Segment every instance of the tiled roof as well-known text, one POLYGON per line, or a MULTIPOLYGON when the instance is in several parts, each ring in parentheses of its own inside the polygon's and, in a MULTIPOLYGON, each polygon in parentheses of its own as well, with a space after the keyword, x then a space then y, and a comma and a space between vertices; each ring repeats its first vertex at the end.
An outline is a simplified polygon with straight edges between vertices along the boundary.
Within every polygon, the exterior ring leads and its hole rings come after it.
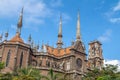
POLYGON ((24 42, 21 38, 18 32, 10 41, 11 42, 19 42, 24 43, 24 42))
POLYGON ((48 54, 49 54, 59 57, 70 54, 71 53, 70 49, 73 47, 64 48, 60 49, 56 48, 53 48, 49 46, 47 46, 47 50, 48 54))

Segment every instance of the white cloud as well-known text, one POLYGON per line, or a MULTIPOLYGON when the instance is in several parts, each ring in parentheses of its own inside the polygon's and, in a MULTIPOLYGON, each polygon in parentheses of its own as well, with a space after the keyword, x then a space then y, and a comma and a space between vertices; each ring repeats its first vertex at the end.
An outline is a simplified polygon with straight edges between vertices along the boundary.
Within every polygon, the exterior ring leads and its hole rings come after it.
POLYGON ((112 18, 111 17, 110 22, 115 23, 120 23, 120 18, 112 18))
POLYGON ((109 64, 116 65, 120 65, 120 60, 107 60, 103 63, 105 64, 109 64))
MULTIPOLYGON (((71 21, 71 18, 68 14, 64 13, 62 13, 62 23, 64 24, 68 22, 70 19, 71 21)), ((60 20, 60 15, 59 18, 60 20)))
POLYGON ((109 29, 104 32, 106 33, 104 33, 99 37, 98 38, 99 41, 104 42, 109 41, 112 33, 112 30, 109 29))
POLYGON ((13 16, 17 13, 17 12, 21 6, 21 4, 22 6, 24 2, 22 1, 24 0, 0 0, 0 15, 1 17, 4 16, 2 17, 8 16, 6 17, 10 16, 8 17, 13 16))
POLYGON ((109 11, 106 12, 105 15, 110 22, 113 23, 120 23, 120 14, 119 16, 120 12, 120 1, 118 1, 115 6, 112 6, 109 11))
POLYGON ((62 2, 62 0, 52 0, 50 4, 52 7, 58 7, 63 5, 62 2))
POLYGON ((17 26, 16 28, 17 25, 11 25, 11 28, 16 30, 17 26))
POLYGON ((119 11, 120 9, 120 0, 117 5, 113 7, 113 11, 119 11))
MULTIPOLYGON (((45 3, 40 0, 41 1, 33 0, 26 1, 22 0, 0 0, 0 16, 6 18, 7 16, 9 20, 10 18, 8 17, 15 18, 17 17, 17 19, 19 15, 17 14, 19 14, 22 7, 24 6, 24 18, 23 16, 24 22, 26 25, 31 24, 39 24, 43 23, 44 20, 39 17, 47 17, 49 16, 50 12, 50 11, 49 7, 48 9, 45 3), (47 15, 48 13, 48 16, 47 15)), ((12 28, 14 27, 12 26, 11 26, 12 28)))
MULTIPOLYGON (((22 7, 24 6, 24 13, 23 20, 24 20, 23 24, 24 22, 23 26, 27 28, 33 28, 34 25, 34 28, 39 26, 39 24, 44 24, 46 19, 48 19, 48 18, 52 20, 54 19, 53 16, 57 15, 58 11, 54 8, 59 7, 63 5, 62 2, 62 0, 52 0, 48 2, 50 3, 45 3, 45 1, 43 0, 26 0, 28 1, 24 0, 0 0, 0 17, 6 18, 8 19, 12 19, 17 17, 18 19, 19 15, 17 14, 19 14, 22 7)), ((65 18, 66 20, 70 19, 70 15, 69 17, 68 14, 64 13, 65 14, 65 18)), ((12 28, 14 27, 12 26, 11 26, 12 28)))
POLYGON ((34 16, 32 15, 37 16, 45 17, 47 13, 49 16, 50 12, 49 14, 50 10, 50 8, 48 8, 46 4, 41 0, 40 1, 38 0, 31 0, 27 1, 23 0, 0 0, 0 13, 1 11, 0 16, 6 17, 4 16, 13 16, 20 11, 20 10, 24 5, 25 9, 24 7, 24 12, 28 14, 34 16))
POLYGON ((106 60, 105 59, 104 64, 117 65, 118 65, 118 69, 120 72, 120 60, 106 60))
POLYGON ((24 11, 26 15, 24 16, 25 18, 24 17, 25 23, 27 26, 25 27, 30 27, 29 24, 31 23, 36 25, 41 24, 43 24, 45 20, 42 18, 47 18, 51 16, 52 12, 52 9, 48 8, 45 3, 41 2, 33 2, 35 3, 30 2, 28 3, 26 3, 25 7, 25 11, 24 11))

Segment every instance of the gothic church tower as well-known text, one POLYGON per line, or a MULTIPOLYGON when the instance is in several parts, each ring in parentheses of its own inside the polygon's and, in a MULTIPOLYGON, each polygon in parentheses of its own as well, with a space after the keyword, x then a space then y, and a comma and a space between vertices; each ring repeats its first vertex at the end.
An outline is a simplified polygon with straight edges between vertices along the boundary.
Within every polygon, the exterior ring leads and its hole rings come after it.
POLYGON ((103 65, 103 61, 102 50, 101 46, 102 44, 98 41, 92 41, 94 42, 90 42, 89 45, 89 49, 88 62, 88 68, 91 69, 96 68, 101 69, 101 68, 103 65))
POLYGON ((26 44, 21 37, 22 20, 23 16, 23 9, 22 9, 18 22, 17 26, 17 30, 15 35, 12 39, 8 40, 7 39, 8 33, 5 34, 6 38, 3 42, 0 43, 0 61, 5 63, 5 70, 4 68, 2 72, 11 72, 17 68, 26 67, 29 65, 29 59, 31 51, 30 46, 31 45, 26 44))

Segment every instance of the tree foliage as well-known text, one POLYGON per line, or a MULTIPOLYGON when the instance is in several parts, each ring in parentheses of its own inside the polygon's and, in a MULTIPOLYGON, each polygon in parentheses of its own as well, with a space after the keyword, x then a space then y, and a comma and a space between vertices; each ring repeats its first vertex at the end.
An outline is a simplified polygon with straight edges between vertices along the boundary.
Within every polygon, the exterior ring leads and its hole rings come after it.
MULTIPOLYGON (((45 75, 47 76, 41 74, 40 70, 30 67, 25 68, 21 68, 17 69, 12 73, 2 73, 2 69, 5 67, 4 64, 5 63, 0 62, 0 80, 71 80, 73 79, 69 77, 72 77, 68 74, 63 74, 65 75, 58 73, 56 73, 52 70, 54 69, 50 69, 48 73, 48 75, 45 75)), ((89 70, 86 74, 82 79, 83 80, 120 80, 120 73, 117 68, 119 67, 111 65, 106 65, 106 67, 104 67, 100 70, 96 68, 92 70, 89 70)))
POLYGON ((120 71, 119 73, 117 68, 119 67, 112 65, 107 65, 100 70, 96 68, 92 70, 87 72, 85 76, 84 75, 83 80, 120 80, 120 71))

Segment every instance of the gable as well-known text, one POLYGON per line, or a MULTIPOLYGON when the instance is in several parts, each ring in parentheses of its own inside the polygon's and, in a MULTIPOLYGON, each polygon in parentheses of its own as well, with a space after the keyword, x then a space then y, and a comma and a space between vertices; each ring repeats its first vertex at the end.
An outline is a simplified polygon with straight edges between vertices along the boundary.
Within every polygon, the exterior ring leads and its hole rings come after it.
POLYGON ((74 47, 75 50, 82 53, 85 53, 85 48, 84 44, 80 41, 76 41, 74 47))

